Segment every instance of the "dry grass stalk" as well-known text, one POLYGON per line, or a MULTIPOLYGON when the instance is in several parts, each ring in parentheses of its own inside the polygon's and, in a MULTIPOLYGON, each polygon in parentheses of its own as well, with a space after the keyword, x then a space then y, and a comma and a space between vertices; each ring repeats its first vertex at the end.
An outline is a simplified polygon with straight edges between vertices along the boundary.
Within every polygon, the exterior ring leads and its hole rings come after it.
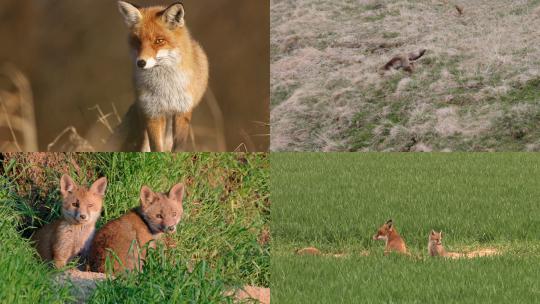
POLYGON ((0 146, 5 147, 15 147, 16 150, 22 152, 32 152, 38 150, 37 133, 35 118, 33 97, 29 81, 25 75, 12 64, 5 64, 0 69, 0 76, 3 76, 11 82, 14 86, 16 91, 12 92, 5 90, 0 90, 0 101, 4 114, 3 119, 0 119, 0 128, 4 127, 8 129, 12 138, 0 146))

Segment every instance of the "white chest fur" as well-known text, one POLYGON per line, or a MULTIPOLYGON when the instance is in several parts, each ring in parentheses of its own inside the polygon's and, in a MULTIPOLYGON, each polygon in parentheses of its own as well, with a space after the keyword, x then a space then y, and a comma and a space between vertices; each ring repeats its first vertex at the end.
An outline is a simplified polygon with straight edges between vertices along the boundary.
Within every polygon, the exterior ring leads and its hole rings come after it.
POLYGON ((138 95, 137 101, 142 111, 149 117, 156 117, 171 114, 189 112, 193 106, 193 99, 187 90, 190 80, 190 76, 182 72, 177 66, 162 65, 147 69, 140 69, 135 71, 135 83, 138 95))
POLYGON ((61 244, 64 251, 69 252, 70 258, 80 254, 85 256, 88 251, 94 235, 95 231, 94 223, 86 225, 75 225, 64 222, 59 227, 59 231, 58 242, 61 244))

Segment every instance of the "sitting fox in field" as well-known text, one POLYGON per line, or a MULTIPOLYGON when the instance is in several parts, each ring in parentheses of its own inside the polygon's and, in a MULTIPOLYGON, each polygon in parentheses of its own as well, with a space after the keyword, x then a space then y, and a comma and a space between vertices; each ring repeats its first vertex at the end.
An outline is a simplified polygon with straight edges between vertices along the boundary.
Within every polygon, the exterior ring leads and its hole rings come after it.
POLYGON ((378 229, 377 233, 373 236, 373 240, 385 240, 386 244, 384 252, 384 255, 387 255, 392 252, 396 252, 400 253, 407 254, 407 249, 404 241, 398 233, 395 228, 391 219, 390 219, 378 229))
POLYGON ((201 46, 191 36, 184 19, 184 7, 180 2, 167 7, 156 6, 144 8, 122 1, 118 1, 119 9, 130 31, 130 44, 135 65, 134 80, 136 100, 127 113, 123 121, 109 140, 106 149, 125 151, 180 151, 187 141, 193 109, 199 104, 207 88, 209 70, 207 57, 201 46))
POLYGON ((42 259, 46 261, 54 261, 54 265, 58 268, 65 266, 70 260, 77 256, 86 257, 95 231, 95 225, 100 216, 107 183, 106 177, 100 178, 88 189, 79 186, 67 175, 62 175, 60 182, 60 188, 63 199, 62 208, 62 217, 55 221, 40 228, 32 237, 38 252, 42 259))
POLYGON ((159 239, 163 233, 172 233, 176 231, 176 227, 183 215, 183 207, 182 203, 184 191, 184 184, 177 184, 166 194, 154 192, 146 186, 142 187, 140 193, 140 206, 119 218, 108 223, 97 232, 92 244, 89 259, 89 264, 92 271, 97 272, 105 272, 106 259, 111 261, 115 273, 125 269, 129 270, 136 269, 141 270, 146 256, 145 245, 155 247, 155 243, 150 241, 159 239), (113 251, 119 260, 109 252, 113 251))
POLYGON ((437 233, 433 230, 432 230, 429 236, 428 241, 428 247, 429 255, 432 256, 440 256, 444 257, 457 258, 462 256, 462 254, 454 252, 447 252, 443 246, 442 243, 442 231, 437 233))

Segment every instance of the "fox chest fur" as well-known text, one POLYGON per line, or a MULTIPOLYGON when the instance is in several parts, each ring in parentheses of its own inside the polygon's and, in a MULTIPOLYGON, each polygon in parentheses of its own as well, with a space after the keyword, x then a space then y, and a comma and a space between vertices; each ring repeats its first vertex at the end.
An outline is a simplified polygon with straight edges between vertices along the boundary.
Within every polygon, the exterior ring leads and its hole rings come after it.
POLYGON ((74 225, 62 219, 45 226, 33 235, 32 239, 36 242, 37 251, 44 260, 49 261, 54 260, 57 267, 62 267, 70 260, 79 255, 85 257, 88 253, 91 242, 95 232, 94 224, 84 225, 74 225))
POLYGON ((428 243, 430 256, 446 256, 447 254, 447 253, 443 246, 439 244, 439 245, 436 244, 432 242, 428 243))
POLYGON ((193 97, 189 90, 191 76, 189 72, 183 71, 176 65, 170 66, 165 65, 161 66, 157 66, 151 69, 136 69, 134 76, 135 86, 137 89, 137 101, 141 110, 149 117, 157 117, 172 114, 185 113, 191 111, 195 105, 193 97))
POLYGON ((57 251, 63 250, 67 253, 72 257, 79 255, 86 256, 90 247, 93 237, 95 233, 95 229, 94 225, 73 225, 68 223, 62 220, 57 227, 57 241, 55 245, 57 251))

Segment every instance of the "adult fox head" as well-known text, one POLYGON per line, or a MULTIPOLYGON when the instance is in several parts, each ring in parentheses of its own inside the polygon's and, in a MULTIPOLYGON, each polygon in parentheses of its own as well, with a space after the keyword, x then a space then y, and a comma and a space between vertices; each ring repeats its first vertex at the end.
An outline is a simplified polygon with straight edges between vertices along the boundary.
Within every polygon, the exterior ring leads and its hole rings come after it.
POLYGON ((374 235, 373 236, 373 240, 388 240, 388 236, 392 231, 393 233, 393 223, 391 219, 390 219, 378 229, 376 234, 374 235))
POLYGON ((175 3, 166 8, 160 6, 144 8, 119 0, 118 5, 125 22, 130 30, 130 45, 132 49, 137 67, 143 69, 150 69, 156 66, 168 66, 178 64, 181 59, 181 54, 183 41, 189 34, 185 27, 184 14, 184 8, 182 3, 175 3))
POLYGON ((105 192, 107 185, 107 179, 103 177, 97 180, 89 189, 80 186, 75 183, 69 175, 62 175, 60 182, 60 188, 63 199, 62 210, 62 214, 67 221, 73 224, 84 224, 95 223, 100 216, 102 208, 105 192))
POLYGON ((146 186, 142 186, 140 193, 140 198, 141 204, 140 213, 151 230, 154 234, 163 232, 168 233, 172 233, 176 231, 176 227, 183 215, 183 202, 184 188, 183 184, 179 183, 172 187, 168 194, 154 192, 146 186))
POLYGON ((442 245, 442 231, 437 233, 433 230, 432 230, 429 237, 429 243, 433 245, 442 245))

